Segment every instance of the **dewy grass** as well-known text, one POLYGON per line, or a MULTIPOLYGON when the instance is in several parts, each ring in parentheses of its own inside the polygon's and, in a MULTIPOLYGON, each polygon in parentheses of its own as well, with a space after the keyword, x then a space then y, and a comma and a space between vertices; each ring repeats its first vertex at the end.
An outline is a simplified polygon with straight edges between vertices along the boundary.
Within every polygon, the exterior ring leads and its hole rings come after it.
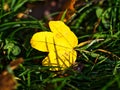
MULTIPOLYGON (((9 63, 17 58, 21 57, 24 59, 24 63, 20 63, 19 68, 17 68, 9 74, 13 77, 11 80, 12 82, 15 78, 17 81, 17 90, 65 90, 63 89, 70 90, 119 90, 120 88, 120 31, 120 0, 100 0, 87 2, 87 1, 82 4, 82 6, 75 6, 76 12, 70 20, 66 24, 68 25, 78 38, 79 43, 83 44, 81 43, 88 41, 92 41, 87 43, 86 43, 80 47, 76 48, 78 53, 76 62, 71 66, 62 71, 52 71, 48 70, 52 67, 42 66, 42 61, 48 53, 41 52, 36 50, 32 48, 30 44, 30 40, 33 34, 37 32, 44 31, 48 31, 49 29, 47 23, 44 19, 38 20, 34 18, 28 17, 30 18, 17 18, 17 14, 25 11, 26 7, 25 6, 27 2, 32 3, 37 1, 44 2, 44 0, 24 0, 26 1, 20 0, 0 0, 0 71, 0 85, 12 85, 7 81, 1 81, 1 80, 5 80, 5 74, 7 79, 8 77, 3 71, 5 70, 6 74, 10 72, 6 70, 8 66, 11 71, 14 67, 11 68, 9 63), (8 8, 5 9, 3 8, 6 3, 8 8), (98 42, 93 42, 96 40, 102 40, 98 42)), ((52 16, 52 14, 49 15, 52 16)))

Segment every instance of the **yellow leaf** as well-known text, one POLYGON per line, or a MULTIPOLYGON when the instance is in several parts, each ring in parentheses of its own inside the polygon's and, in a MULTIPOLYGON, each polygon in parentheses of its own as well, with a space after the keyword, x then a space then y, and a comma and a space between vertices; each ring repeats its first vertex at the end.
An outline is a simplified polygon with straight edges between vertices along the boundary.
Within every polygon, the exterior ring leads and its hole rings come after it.
POLYGON ((74 47, 76 47, 78 43, 78 40, 74 33, 71 31, 69 27, 65 25, 62 21, 50 21, 49 24, 50 28, 52 32, 41 32, 35 33, 32 37, 31 42, 30 42, 32 47, 40 51, 47 52, 49 52, 48 56, 43 60, 42 64, 45 66, 57 66, 54 68, 51 67, 50 70, 62 70, 66 68, 67 67, 71 66, 75 61, 77 56, 77 52, 74 49, 74 47))

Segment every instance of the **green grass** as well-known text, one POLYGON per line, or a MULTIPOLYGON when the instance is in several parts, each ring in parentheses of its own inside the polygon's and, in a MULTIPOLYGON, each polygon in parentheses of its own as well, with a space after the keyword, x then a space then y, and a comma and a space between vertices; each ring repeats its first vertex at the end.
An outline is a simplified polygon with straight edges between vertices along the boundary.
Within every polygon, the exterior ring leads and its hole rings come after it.
POLYGON ((23 12, 26 8, 25 9, 24 4, 27 2, 31 2, 34 0, 8 0, 10 1, 1 0, 0 3, 0 72, 2 72, 8 65, 13 59, 21 57, 24 59, 24 63, 21 64, 20 67, 15 70, 14 71, 14 75, 18 78, 19 78, 18 82, 18 86, 17 90, 73 90, 119 90, 120 88, 120 32, 120 0, 101 0, 97 3, 92 2, 92 0, 88 2, 84 5, 80 7, 76 7, 77 10, 76 13, 71 20, 66 23, 77 36, 79 40, 79 43, 84 42, 88 40, 95 40, 90 43, 77 49, 78 54, 77 58, 78 66, 71 68, 71 67, 64 71, 60 72, 56 72, 49 71, 49 67, 45 67, 41 65, 41 63, 42 59, 48 54, 36 50, 32 48, 30 44, 30 40, 33 34, 37 31, 45 30, 45 31, 49 30, 49 28, 45 26, 46 20, 44 19, 38 20, 32 17, 29 17, 29 19, 20 19, 16 18, 16 17, 19 12, 23 12), (11 10, 6 11, 3 9, 4 3, 8 2, 10 9, 11 10), (101 41, 98 39, 102 39, 101 41), (57 73, 56 77, 55 75, 57 73))

